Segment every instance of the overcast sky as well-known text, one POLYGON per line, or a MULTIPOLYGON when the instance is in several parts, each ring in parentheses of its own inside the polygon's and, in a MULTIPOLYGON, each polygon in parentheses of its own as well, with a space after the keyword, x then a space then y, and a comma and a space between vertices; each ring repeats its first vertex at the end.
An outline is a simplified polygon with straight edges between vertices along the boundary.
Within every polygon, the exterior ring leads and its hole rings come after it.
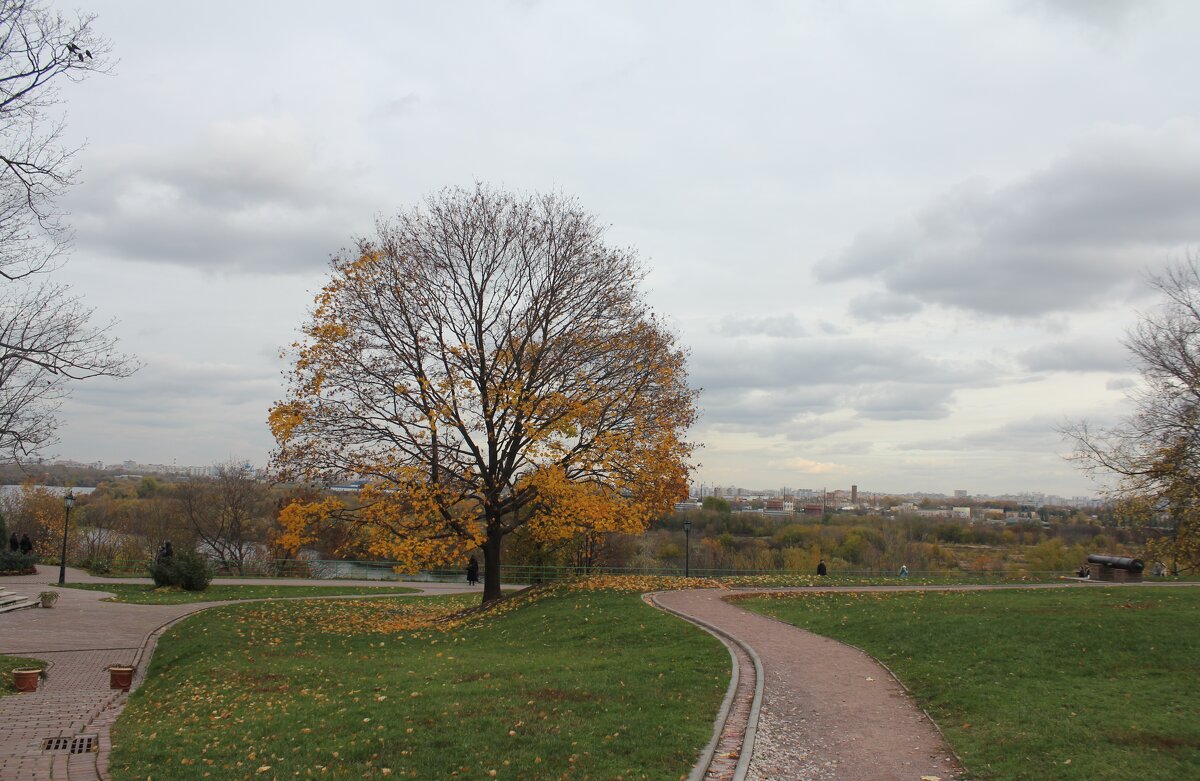
POLYGON ((482 181, 517 191, 557 190, 574 195, 608 225, 611 242, 636 247, 648 265, 647 296, 691 350, 693 382, 702 388, 697 480, 750 487, 860 488, 883 491, 1095 493, 1096 486, 1061 458, 1068 449, 1055 430, 1065 419, 1114 420, 1135 380, 1120 341, 1139 312, 1153 307, 1144 276, 1200 248, 1200 3, 1148 0, 996 0, 992 2, 744 2, 155 3, 96 0, 86 5, 120 61, 114 73, 67 90, 69 137, 84 142, 83 179, 67 200, 78 239, 63 275, 146 365, 132 379, 81 382, 62 412, 61 442, 49 455, 89 460, 206 464, 238 457, 265 465, 272 444, 264 417, 284 391, 278 349, 294 340, 333 254, 387 216, 442 187, 482 181))

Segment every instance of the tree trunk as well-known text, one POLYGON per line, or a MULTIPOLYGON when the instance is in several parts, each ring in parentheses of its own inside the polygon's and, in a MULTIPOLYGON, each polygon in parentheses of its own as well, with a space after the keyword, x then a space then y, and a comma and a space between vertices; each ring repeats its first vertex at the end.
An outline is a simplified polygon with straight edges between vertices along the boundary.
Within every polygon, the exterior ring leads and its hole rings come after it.
POLYGON ((484 555, 484 585, 483 602, 486 603, 501 598, 500 566, 502 534, 497 530, 489 530, 487 539, 482 547, 484 555))

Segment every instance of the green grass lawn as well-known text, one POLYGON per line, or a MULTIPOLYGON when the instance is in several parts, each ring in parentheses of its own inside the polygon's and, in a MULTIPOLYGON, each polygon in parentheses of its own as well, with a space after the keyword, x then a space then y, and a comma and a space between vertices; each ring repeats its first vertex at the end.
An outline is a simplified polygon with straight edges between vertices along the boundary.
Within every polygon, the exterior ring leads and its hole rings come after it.
POLYGON ((17 693, 11 672, 19 668, 28 668, 32 667, 45 668, 47 663, 38 659, 0 655, 0 696, 8 695, 17 693))
POLYGON ((971 779, 1006 781, 1053 779, 1098 781, 1135 778, 1171 780, 1200 778, 1200 588, 1108 588, 1094 585, 1073 589, 1030 591, 828 594, 802 594, 738 600, 741 605, 863 648, 891 668, 935 719, 967 767, 971 779))
POLYGON ((558 587, 539 597, 517 596, 495 610, 441 626, 430 618, 476 605, 478 596, 368 600, 255 603, 210 609, 175 626, 158 643, 145 684, 135 691, 114 729, 110 768, 115 781, 184 779, 363 778, 578 780, 678 779, 686 775, 711 735, 712 723, 729 681, 729 655, 718 641, 692 626, 645 605, 637 594, 570 587, 558 587))
POLYGON ((167 589, 156 589, 152 584, 89 584, 67 584, 66 587, 113 593, 115 597, 110 601, 135 604, 175 604, 196 602, 283 598, 378 594, 389 594, 393 595, 415 593, 418 589, 402 587, 269 585, 259 584, 235 585, 210 585, 205 591, 195 592, 167 589))

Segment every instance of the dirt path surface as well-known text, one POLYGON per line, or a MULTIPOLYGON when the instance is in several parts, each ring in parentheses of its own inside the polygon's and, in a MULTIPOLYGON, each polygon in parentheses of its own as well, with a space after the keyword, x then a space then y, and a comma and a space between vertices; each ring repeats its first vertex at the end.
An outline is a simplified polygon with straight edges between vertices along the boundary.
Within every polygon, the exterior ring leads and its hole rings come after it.
POLYGON ((711 590, 690 590, 659 594, 655 599, 670 609, 700 619, 749 646, 758 654, 765 672, 762 704, 747 780, 756 781, 916 781, 931 776, 946 781, 962 778, 962 770, 939 731, 883 666, 864 653, 840 643, 741 609, 720 599, 730 592, 711 590))

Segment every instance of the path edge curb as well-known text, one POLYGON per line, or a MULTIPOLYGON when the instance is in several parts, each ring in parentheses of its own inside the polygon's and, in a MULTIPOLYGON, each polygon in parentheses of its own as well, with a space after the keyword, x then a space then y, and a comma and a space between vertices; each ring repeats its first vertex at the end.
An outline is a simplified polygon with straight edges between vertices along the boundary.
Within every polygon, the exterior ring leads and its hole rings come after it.
MULTIPOLYGON (((886 671, 896 684, 900 687, 938 733, 963 774, 964 781, 968 780, 966 765, 945 735, 940 724, 933 719, 911 690, 894 672, 888 665, 859 646, 792 624, 769 614, 746 610, 735 603, 741 599, 732 599, 721 597, 722 601, 754 615, 763 617, 785 626, 814 634, 852 649, 876 663, 886 671)), ((760 594, 789 594, 794 592, 782 591, 765 591, 760 594)), ((825 592, 829 593, 847 593, 845 592, 825 592)), ((745 598, 740 593, 738 597, 745 598)))
POLYGON ((738 761, 731 781, 744 781, 752 758, 764 689, 764 670, 757 652, 745 642, 719 629, 710 623, 659 603, 656 596, 670 592, 658 591, 642 595, 656 608, 698 626, 726 644, 730 653, 733 672, 725 700, 714 723, 714 734, 687 781, 701 781, 708 767, 732 705, 740 675, 736 658, 728 647, 729 642, 735 644, 744 651, 753 663, 755 672, 755 687, 738 761))

